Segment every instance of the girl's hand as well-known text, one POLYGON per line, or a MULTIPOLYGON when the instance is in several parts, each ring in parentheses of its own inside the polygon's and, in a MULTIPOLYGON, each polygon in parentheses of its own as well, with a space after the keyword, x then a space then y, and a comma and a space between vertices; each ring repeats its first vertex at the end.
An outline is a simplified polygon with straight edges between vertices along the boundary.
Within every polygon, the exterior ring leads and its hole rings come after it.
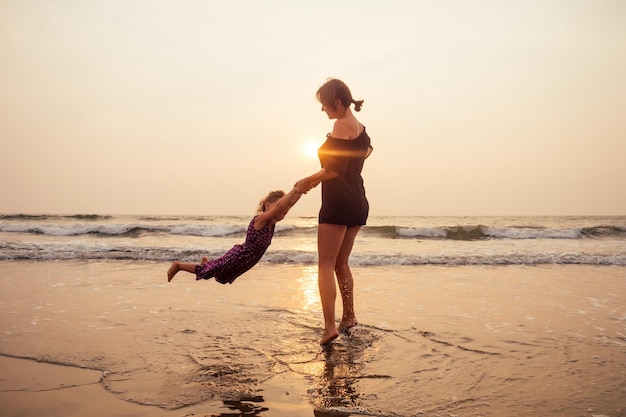
POLYGON ((310 182, 308 178, 304 178, 304 179, 299 180, 294 186, 298 192, 302 194, 306 194, 312 187, 313 189, 313 184, 310 182))
POLYGON ((323 167, 320 171, 314 174, 300 180, 294 185, 298 192, 305 194, 310 190, 315 187, 319 185, 321 181, 335 177, 339 174, 333 173, 327 173, 323 167))

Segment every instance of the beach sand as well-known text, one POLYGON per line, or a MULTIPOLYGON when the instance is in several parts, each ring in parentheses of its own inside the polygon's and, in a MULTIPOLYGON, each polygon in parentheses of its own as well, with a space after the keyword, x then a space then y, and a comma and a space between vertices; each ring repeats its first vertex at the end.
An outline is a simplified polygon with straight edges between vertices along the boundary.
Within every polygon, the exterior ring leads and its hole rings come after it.
POLYGON ((193 276, 182 272, 167 284, 167 264, 112 262, 42 262, 4 261, 0 263, 0 401, 3 416, 223 416, 250 415, 281 417, 341 415, 430 416, 626 416, 626 267, 579 266, 421 267, 361 267, 353 269, 357 286, 355 297, 360 325, 325 349, 318 346, 322 321, 314 265, 259 265, 231 285, 224 286, 211 281, 196 282, 193 276))

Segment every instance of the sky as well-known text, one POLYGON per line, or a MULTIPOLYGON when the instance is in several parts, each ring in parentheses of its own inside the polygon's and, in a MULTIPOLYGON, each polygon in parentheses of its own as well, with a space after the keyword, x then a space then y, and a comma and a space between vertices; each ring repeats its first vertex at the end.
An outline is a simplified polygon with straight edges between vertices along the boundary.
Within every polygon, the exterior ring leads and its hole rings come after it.
MULTIPOLYGON (((626 215, 626 2, 621 0, 474 0, 408 1, 179 0, 0 0, 0 213, 205 215, 254 214, 258 201, 272 189, 290 190, 296 181, 319 170, 319 162, 309 149, 321 146, 332 126, 314 95, 329 76, 346 81, 356 99, 365 99, 362 111, 355 115, 367 128, 374 150, 362 171, 372 215, 626 215)), ((320 186, 304 196, 291 212, 296 215, 316 215, 320 204, 320 186)))

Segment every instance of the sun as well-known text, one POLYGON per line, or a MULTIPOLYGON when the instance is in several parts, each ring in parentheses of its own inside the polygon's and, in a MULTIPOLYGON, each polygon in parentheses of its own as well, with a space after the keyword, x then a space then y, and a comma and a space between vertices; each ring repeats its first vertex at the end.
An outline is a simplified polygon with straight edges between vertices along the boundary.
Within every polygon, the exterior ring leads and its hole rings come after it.
POLYGON ((308 140, 304 142, 304 145, 303 152, 307 159, 317 159, 318 155, 317 153, 319 146, 319 145, 316 141, 312 140, 308 140))

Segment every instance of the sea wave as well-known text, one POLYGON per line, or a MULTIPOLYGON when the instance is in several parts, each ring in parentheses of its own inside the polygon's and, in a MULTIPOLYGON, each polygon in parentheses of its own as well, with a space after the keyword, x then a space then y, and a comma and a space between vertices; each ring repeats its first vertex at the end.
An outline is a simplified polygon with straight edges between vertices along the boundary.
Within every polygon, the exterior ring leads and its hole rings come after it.
MULTIPOLYGON (((626 227, 614 226, 602 226, 556 229, 540 227, 492 227, 480 225, 475 226, 431 227, 396 227, 397 237, 402 238, 435 239, 466 240, 491 239, 571 239, 615 237, 619 238, 626 238, 626 227)), ((381 234, 388 234, 388 228, 381 228, 381 234)))
POLYGON ((115 217, 110 215, 84 214, 61 215, 39 214, 0 214, 0 220, 32 220, 30 221, 39 220, 53 220, 57 219, 70 220, 78 220, 93 221, 104 220, 109 219, 115 217))
MULTIPOLYGON (((362 235, 386 239, 431 239, 454 240, 509 239, 517 240, 522 239, 582 239, 609 238, 626 239, 626 226, 602 225, 586 227, 557 228, 537 227, 497 227, 481 225, 452 226, 410 227, 398 225, 368 226, 362 229, 362 235)), ((31 220, 26 222, 6 221, 0 223, 0 232, 49 235, 54 236, 73 236, 88 235, 105 237, 110 236, 136 236, 154 234, 180 235, 210 237, 226 237, 238 234, 244 234, 247 227, 247 222, 227 222, 187 223, 183 222, 166 224, 150 221, 127 223, 114 223, 95 220, 91 221, 63 222, 54 223, 48 222, 37 222, 31 220)), ((317 230, 316 226, 281 223, 277 225, 277 233, 291 236, 315 234, 317 230)), ((49 216, 44 220, 50 220, 49 216)))
POLYGON ((69 223, 63 224, 47 223, 43 224, 25 223, 0 223, 0 232, 31 234, 39 234, 53 236, 76 236, 87 235, 114 236, 137 236, 145 234, 163 234, 214 237, 223 237, 246 232, 246 228, 242 226, 225 224, 203 225, 182 224, 178 225, 166 225, 130 224, 122 223, 118 224, 104 223, 69 223))
MULTIPOLYGON (((524 251, 508 251, 467 253, 405 253, 383 252, 359 252, 351 254, 351 264, 355 266, 403 266, 436 265, 460 266, 467 265, 530 265, 553 264, 608 265, 626 266, 626 253, 597 253, 545 251, 532 252, 524 251)), ((67 260, 128 260, 148 262, 170 262, 175 259, 197 262, 204 255, 212 259, 220 256, 224 253, 223 249, 207 250, 203 248, 110 245, 102 243, 78 242, 57 243, 53 242, 41 243, 14 243, 0 242, 0 260, 21 260, 36 261, 67 260)), ((317 263, 316 252, 293 250, 270 250, 262 258, 262 263, 277 264, 299 264, 308 265, 317 263)))

